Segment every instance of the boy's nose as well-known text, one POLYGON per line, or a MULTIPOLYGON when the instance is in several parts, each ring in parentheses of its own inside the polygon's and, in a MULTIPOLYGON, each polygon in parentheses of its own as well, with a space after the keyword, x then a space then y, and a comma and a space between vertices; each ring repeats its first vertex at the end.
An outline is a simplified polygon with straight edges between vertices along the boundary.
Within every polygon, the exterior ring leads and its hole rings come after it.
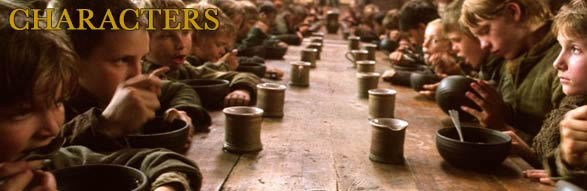
POLYGON ((488 41, 484 40, 480 40, 480 44, 482 49, 490 50, 491 49, 491 45, 488 41))
POLYGON ((562 71, 566 70, 566 63, 564 53, 562 50, 559 55, 555 61, 553 63, 553 67, 558 70, 562 71))
POLYGON ((39 134, 44 137, 51 137, 56 136, 59 134, 61 126, 63 125, 64 121, 64 113, 63 108, 62 106, 58 107, 60 108, 52 109, 43 113, 42 120, 41 124, 43 128, 39 134))
POLYGON ((134 61, 131 64, 130 62, 127 71, 127 79, 134 77, 141 74, 141 69, 142 69, 141 65, 141 61, 140 60, 134 61))

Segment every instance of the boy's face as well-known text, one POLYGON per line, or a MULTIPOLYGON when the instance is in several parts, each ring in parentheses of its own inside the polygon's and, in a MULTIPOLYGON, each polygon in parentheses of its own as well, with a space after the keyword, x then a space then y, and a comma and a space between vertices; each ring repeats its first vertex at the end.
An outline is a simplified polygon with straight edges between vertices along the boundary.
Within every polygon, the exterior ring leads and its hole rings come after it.
POLYGON ((447 36, 452 45, 452 49, 457 55, 459 57, 463 58, 467 64, 469 64, 474 68, 479 68, 481 63, 480 60, 486 56, 487 51, 483 50, 480 45, 479 40, 471 37, 460 32, 448 32, 447 36))
POLYGON ((258 20, 253 18, 249 18, 251 19, 247 19, 243 25, 239 30, 239 36, 246 36, 250 30, 255 24, 258 20))
POLYGON ((524 32, 517 22, 510 21, 506 21, 504 17, 498 17, 492 20, 484 20, 479 22, 477 27, 469 28, 471 31, 479 40, 482 48, 485 49, 498 56, 502 56, 507 59, 510 60, 515 58, 523 52, 522 47, 524 36, 528 35, 526 30, 524 32))
POLYGON ((407 35, 410 42, 411 43, 418 45, 418 46, 423 44, 424 42, 426 26, 425 24, 420 24, 419 27, 411 29, 406 30, 405 33, 407 35))
POLYGON ((587 38, 579 38, 559 33, 557 38, 562 48, 562 49, 558 57, 555 61, 553 65, 558 71, 558 75, 563 88, 563 92, 567 95, 587 95, 587 51, 587 38))
POLYGON ((443 36, 442 31, 442 25, 438 23, 434 24, 432 24, 427 26, 424 37, 424 42, 422 45, 425 59, 427 60, 431 57, 429 56, 440 53, 448 52, 450 48, 450 43, 447 38, 443 36))
POLYGON ((176 30, 172 31, 156 31, 152 32, 151 36, 150 45, 150 52, 146 58, 160 65, 169 66, 171 70, 177 69, 180 65, 184 64, 187 56, 189 55, 192 44, 191 31, 187 30, 176 30))
MULTIPOLYGON (((0 150, 2 154, 0 156, 0 162, 14 161, 21 154, 26 151, 48 145, 51 141, 54 138, 59 134, 61 125, 64 123, 64 108, 62 103, 57 103, 51 107, 41 108, 34 108, 33 105, 43 105, 38 103, 44 103, 45 96, 38 96, 34 98, 36 103, 32 104, 17 104, 0 107, 0 150)), ((60 88, 56 91, 60 93, 60 88)))
POLYGON ((137 75, 141 74, 141 58, 149 52, 149 37, 147 31, 143 30, 134 30, 132 31, 108 31, 103 34, 103 41, 95 47, 87 58, 82 58, 80 72, 80 85, 87 90, 104 105, 109 103, 110 99, 114 94, 118 85, 122 82, 137 75))
POLYGON ((219 35, 213 38, 201 39, 196 40, 197 44, 193 44, 192 49, 192 54, 203 60, 208 61, 214 62, 218 60, 226 53, 226 49, 231 43, 231 38, 227 35, 219 35))

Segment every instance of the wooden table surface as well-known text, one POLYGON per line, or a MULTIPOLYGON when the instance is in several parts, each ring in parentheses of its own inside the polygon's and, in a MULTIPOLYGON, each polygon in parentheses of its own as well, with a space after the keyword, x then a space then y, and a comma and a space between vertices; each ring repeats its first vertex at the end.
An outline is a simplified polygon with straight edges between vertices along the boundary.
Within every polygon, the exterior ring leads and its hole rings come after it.
MULTIPOLYGON (((434 101, 421 97, 410 88, 395 86, 383 81, 379 81, 379 87, 390 88, 397 90, 395 110, 395 117, 409 122, 405 136, 404 155, 407 162, 403 165, 390 165, 373 162, 368 159, 372 126, 368 122, 368 100, 357 98, 357 86, 356 71, 344 57, 347 50, 347 41, 343 41, 339 35, 326 35, 321 56, 316 68, 310 71, 310 87, 305 88, 291 87, 286 90, 285 115, 282 119, 265 118, 262 125, 261 139, 263 144, 263 150, 257 153, 238 155, 222 151, 224 136, 224 114, 220 111, 211 112, 213 123, 210 132, 196 135, 191 149, 186 155, 197 162, 204 176, 203 190, 240 190, 263 191, 306 190, 503 190, 552 190, 552 188, 523 178, 521 172, 532 167, 517 157, 509 157, 499 168, 485 172, 457 169, 442 160, 435 147, 435 132, 442 127, 440 119, 447 116, 437 106, 434 101)), ((290 70, 288 62, 299 60, 302 46, 289 47, 285 60, 269 60, 267 64, 281 69, 287 74, 277 83, 287 84, 290 70)), ((382 60, 385 56, 378 52, 377 71, 382 72, 390 67, 382 60)), ((305 38, 304 45, 309 43, 305 38)))

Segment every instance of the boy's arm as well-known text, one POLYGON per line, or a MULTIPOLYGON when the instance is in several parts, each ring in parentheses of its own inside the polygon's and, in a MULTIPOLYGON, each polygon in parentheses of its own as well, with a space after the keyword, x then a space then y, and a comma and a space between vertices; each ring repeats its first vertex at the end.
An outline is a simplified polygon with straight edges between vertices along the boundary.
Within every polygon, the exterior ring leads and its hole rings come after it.
POLYGON ((560 148, 559 146, 556 150, 549 155, 547 157, 544 161, 543 167, 548 171, 549 176, 555 179, 561 179, 569 181, 578 186, 583 188, 587 188, 587 169, 584 168, 582 169, 573 168, 565 162, 564 163, 560 148))
POLYGON ((125 149, 106 155, 96 153, 82 146, 72 146, 61 149, 51 157, 52 165, 45 167, 49 170, 58 169, 76 165, 89 164, 115 164, 133 167, 143 172, 147 177, 152 188, 156 188, 165 185, 173 187, 179 190, 200 190, 202 181, 202 175, 199 169, 195 163, 181 155, 165 149, 125 149))
POLYGON ((207 131, 209 126, 211 125, 211 118, 209 114, 201 105, 200 100, 197 93, 190 87, 180 82, 164 81, 161 90, 161 95, 159 96, 159 100, 161 104, 161 108, 157 112, 164 112, 171 108, 174 108, 183 111, 185 111, 192 120, 194 126, 196 131, 207 131))
POLYGON ((251 101, 253 104, 256 100, 256 85, 262 82, 262 80, 254 74, 241 72, 221 72, 210 70, 205 70, 202 74, 201 79, 222 79, 230 81, 230 87, 231 91, 238 90, 245 90, 249 92, 251 101))
POLYGON ((64 125, 60 136, 66 138, 66 142, 65 145, 83 145, 97 152, 108 152, 124 148, 126 145, 122 138, 113 138, 108 136, 101 129, 104 119, 101 114, 102 110, 98 108, 91 108, 90 110, 78 115, 64 125))

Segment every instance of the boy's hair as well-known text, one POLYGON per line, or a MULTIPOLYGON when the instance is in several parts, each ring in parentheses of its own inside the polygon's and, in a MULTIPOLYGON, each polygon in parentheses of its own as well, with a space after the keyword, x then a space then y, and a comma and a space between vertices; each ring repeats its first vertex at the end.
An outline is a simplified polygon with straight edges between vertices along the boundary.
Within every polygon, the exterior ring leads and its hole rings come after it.
POLYGON ((272 14, 276 14, 278 10, 277 11, 277 7, 270 1, 265 1, 261 3, 260 3, 258 8, 258 12, 261 13, 265 13, 267 15, 272 14))
POLYGON ((461 23, 459 21, 461 13, 461 11, 464 0, 457 0, 453 2, 445 9, 444 14, 442 18, 443 29, 444 33, 456 32, 465 34, 466 35, 472 38, 476 38, 474 36, 468 28, 461 23))
MULTIPOLYGON (((230 19, 219 9, 214 5, 209 3, 203 2, 199 2, 201 3, 196 3, 187 5, 187 8, 191 8, 200 13, 204 13, 206 9, 215 9, 219 11, 217 17, 218 21, 218 25, 219 25, 217 30, 194 30, 192 34, 194 35, 192 39, 195 42, 201 39, 215 38, 221 36, 232 36, 236 33, 236 29, 234 25, 230 19)), ((207 23, 212 26, 216 24, 212 23, 204 17, 199 16, 195 19, 196 23, 202 24, 207 23)))
POLYGON ((393 9, 388 11, 383 19, 382 24, 386 29, 391 30, 395 30, 399 29, 399 10, 395 9, 393 9))
MULTIPOLYGON (((186 5, 180 0, 143 0, 138 3, 137 2, 137 6, 141 8, 158 9, 176 9, 180 10, 186 8, 186 5)), ((153 21, 149 21, 154 23, 154 27, 158 29, 163 27, 165 22, 165 17, 163 13, 161 14, 153 14, 153 21)), ((149 34, 154 34, 152 33, 156 31, 149 31, 149 34)), ((184 13, 180 13, 181 16, 184 13)))
POLYGON ((255 5, 250 1, 238 1, 239 5, 244 12, 245 15, 247 20, 252 20, 250 19, 258 20, 258 13, 259 13, 255 5))
POLYGON ((430 1, 424 0, 412 0, 404 4, 400 12, 399 23, 399 27, 401 31, 406 31, 412 29, 416 29, 421 24, 425 24, 435 19, 439 18, 439 16, 436 8, 430 1))
POLYGON ((226 14, 228 17, 233 18, 234 16, 241 15, 244 17, 245 12, 243 11, 245 10, 241 9, 239 5, 236 1, 232 0, 218 0, 215 5, 222 10, 222 12, 226 14))
POLYGON ((551 18, 551 13, 549 8, 544 1, 536 0, 465 0, 463 4, 460 20, 466 27, 477 27, 479 22, 483 20, 491 20, 502 15, 506 9, 506 6, 510 3, 514 3, 520 6, 523 21, 522 22, 526 24, 535 24, 544 22, 551 18))
MULTIPOLYGON (((54 4, 57 6, 55 12, 61 14, 65 8, 70 15, 72 23, 80 23, 78 9, 92 9, 94 16, 89 20, 94 26, 99 27, 104 19, 107 10, 111 11, 112 15, 120 15, 124 9, 135 9, 137 8, 135 4, 129 0, 93 0, 89 1, 75 0, 59 0, 54 4)), ((114 26, 110 23, 105 23, 104 25, 105 31, 95 30, 67 30, 66 33, 73 45, 75 52, 82 58, 88 58, 93 49, 99 45, 103 38, 104 33, 110 31, 114 26)), ((142 17, 126 16, 124 22, 127 23, 129 27, 135 25, 135 23, 139 23, 140 28, 146 26, 146 20, 142 17)), ((57 19, 62 15, 52 16, 57 19)), ((68 26, 62 26, 62 28, 66 28, 68 26)))
MULTIPOLYGON (((11 28, 4 19, 0 24, 0 55, 0 91, 3 92, 0 96, 0 105, 4 106, 9 105, 31 104, 33 108, 45 108, 50 107, 72 95, 77 85, 77 70, 75 65, 78 61, 78 58, 62 31, 40 30, 31 30, 17 31, 11 28), (37 103, 34 99, 40 95, 43 99, 41 103, 37 103), (55 92, 60 88, 60 92, 55 92)), ((20 26, 32 21, 22 17, 18 18, 14 22, 20 26)), ((41 26, 46 23, 40 22, 41 26)))
POLYGON ((556 36, 560 33, 564 35, 583 39, 587 37, 587 3, 583 0, 573 0, 568 4, 562 7, 558 14, 554 18, 553 27, 553 31, 556 36))

